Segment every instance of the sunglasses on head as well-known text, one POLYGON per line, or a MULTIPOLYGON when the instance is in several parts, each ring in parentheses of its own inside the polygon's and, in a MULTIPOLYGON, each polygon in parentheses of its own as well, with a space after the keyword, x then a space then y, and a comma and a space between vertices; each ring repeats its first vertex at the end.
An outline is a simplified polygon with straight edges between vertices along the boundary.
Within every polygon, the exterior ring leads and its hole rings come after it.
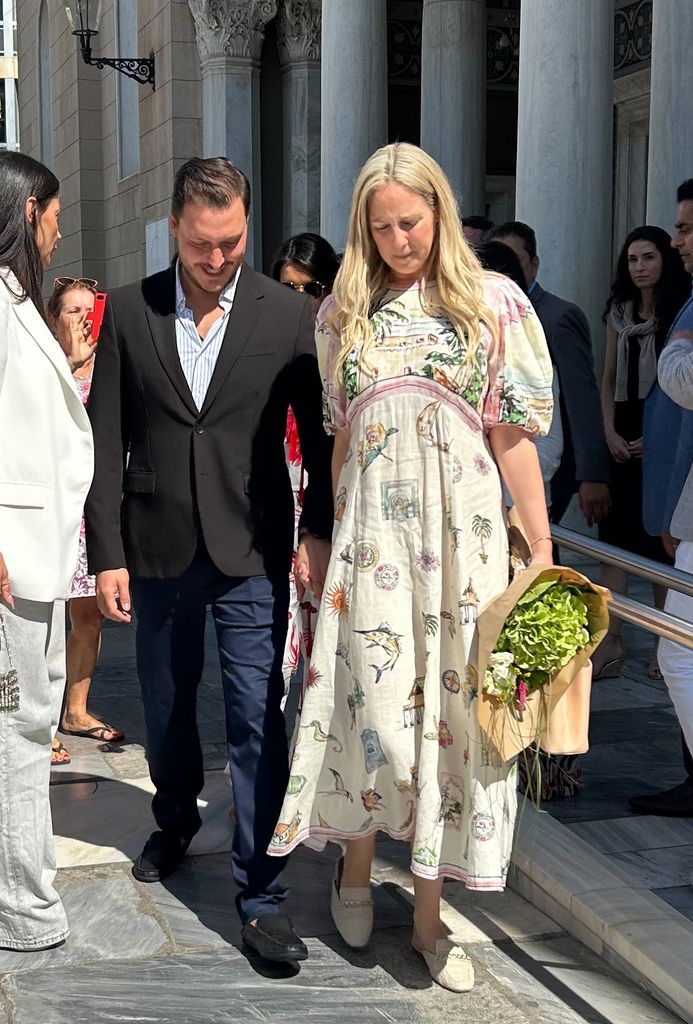
POLYGON ((287 281, 282 283, 298 292, 307 294, 314 299, 320 298, 325 293, 325 287, 321 282, 315 281, 310 281, 304 284, 299 284, 287 281))
POLYGON ((98 290, 98 282, 96 279, 86 278, 60 277, 56 277, 54 281, 54 289, 57 287, 64 287, 81 286, 94 291, 98 290))

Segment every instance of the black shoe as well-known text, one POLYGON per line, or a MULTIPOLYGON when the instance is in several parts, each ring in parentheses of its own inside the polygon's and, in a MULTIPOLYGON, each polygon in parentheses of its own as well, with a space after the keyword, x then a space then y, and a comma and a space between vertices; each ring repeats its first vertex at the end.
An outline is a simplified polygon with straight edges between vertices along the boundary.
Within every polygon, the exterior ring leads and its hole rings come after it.
POLYGON ((280 962, 294 962, 308 959, 308 951, 306 945, 295 932, 288 916, 280 912, 262 914, 257 920, 255 925, 248 923, 241 929, 244 943, 265 960, 280 962))
POLYGON ((629 803, 632 809, 638 813, 661 816, 682 817, 693 817, 693 780, 689 778, 682 783, 668 790, 648 795, 641 795, 630 798, 629 803))
POLYGON ((162 880, 172 873, 181 861, 190 843, 190 839, 162 831, 156 831, 151 834, 144 847, 142 852, 134 863, 132 869, 133 876, 138 880, 145 883, 156 882, 162 880))

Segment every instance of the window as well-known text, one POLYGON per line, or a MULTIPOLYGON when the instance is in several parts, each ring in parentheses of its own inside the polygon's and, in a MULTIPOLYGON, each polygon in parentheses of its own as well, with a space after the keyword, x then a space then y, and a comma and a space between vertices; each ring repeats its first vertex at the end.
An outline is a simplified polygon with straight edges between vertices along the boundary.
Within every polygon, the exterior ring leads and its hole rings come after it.
POLYGON ((16 56, 16 23, 15 0, 0 0, 0 56, 16 56))
MULTIPOLYGON (((118 151, 118 177, 122 179, 139 172, 140 163, 139 87, 137 82, 118 72, 116 75, 118 127, 117 131, 118 151)), ((137 0, 115 0, 115 25, 118 50, 116 56, 128 58, 137 56, 138 51, 138 35, 137 0)))
POLYGON ((6 84, 4 79, 0 79, 0 149, 3 149, 7 147, 7 131, 6 108, 6 99, 5 86, 6 84))
POLYGON ((39 138, 41 161, 51 168, 53 161, 53 127, 50 58, 49 14, 46 0, 42 0, 39 8, 38 23, 38 40, 37 61, 39 112, 39 138))

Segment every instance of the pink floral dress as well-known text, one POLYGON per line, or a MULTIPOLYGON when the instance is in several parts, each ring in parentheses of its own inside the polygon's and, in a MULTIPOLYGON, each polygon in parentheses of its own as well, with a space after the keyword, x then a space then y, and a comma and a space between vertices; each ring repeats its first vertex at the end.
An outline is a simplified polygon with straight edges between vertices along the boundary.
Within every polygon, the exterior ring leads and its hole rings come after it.
MULTIPOLYGON (((77 568, 72 580, 70 591, 70 598, 94 597, 96 592, 95 585, 95 577, 88 574, 88 568, 85 532, 85 522, 83 516, 80 529, 78 563, 77 568)), ((92 374, 87 377, 73 377, 83 404, 86 405, 89 397, 92 379, 92 374)))

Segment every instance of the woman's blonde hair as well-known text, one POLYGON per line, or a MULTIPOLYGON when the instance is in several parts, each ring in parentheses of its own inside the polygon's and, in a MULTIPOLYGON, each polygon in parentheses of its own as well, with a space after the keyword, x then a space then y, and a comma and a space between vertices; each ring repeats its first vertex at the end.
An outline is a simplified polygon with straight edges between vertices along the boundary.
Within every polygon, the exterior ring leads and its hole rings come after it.
MULTIPOLYGON (((341 345, 334 372, 339 373, 346 358, 357 344, 362 343, 359 362, 368 368, 366 353, 374 334, 368 318, 389 287, 390 269, 380 257, 369 228, 368 209, 370 199, 377 190, 394 181, 420 195, 437 215, 437 225, 426 274, 437 286, 439 302, 461 340, 466 339, 465 368, 473 366, 481 337, 481 322, 494 333, 497 329, 496 316, 485 303, 482 266, 464 239, 457 204, 448 180, 437 162, 419 147, 406 143, 394 143, 377 150, 362 168, 354 187, 345 252, 333 289, 334 309, 329 320, 340 333, 341 345)), ((424 285, 428 282, 421 280, 421 293, 425 303, 424 285)))

